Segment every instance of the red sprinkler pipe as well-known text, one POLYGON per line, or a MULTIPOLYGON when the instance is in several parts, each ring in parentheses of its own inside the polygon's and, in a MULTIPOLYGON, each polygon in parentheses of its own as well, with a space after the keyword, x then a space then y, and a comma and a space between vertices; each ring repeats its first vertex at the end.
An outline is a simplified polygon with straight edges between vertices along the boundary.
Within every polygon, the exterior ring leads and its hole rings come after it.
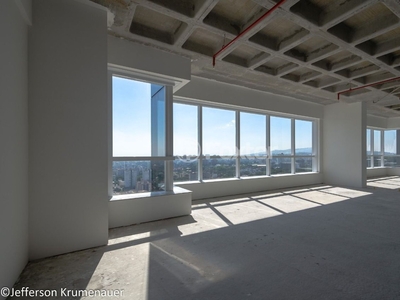
POLYGON ((238 35, 231 41, 226 45, 224 46, 217 52, 213 55, 213 66, 215 66, 216 61, 216 57, 226 49, 231 46, 234 42, 245 34, 259 23, 266 17, 274 11, 287 0, 281 0, 269 10, 260 17, 253 23, 250 25, 243 31, 238 35))
POLYGON ((338 91, 337 98, 339 101, 340 99, 340 95, 347 92, 350 92, 364 88, 381 84, 393 81, 400 80, 400 77, 396 77, 394 78, 393 78, 385 80, 378 82, 373 83, 362 86, 361 86, 354 88, 350 88, 350 89, 339 92, 338 91))

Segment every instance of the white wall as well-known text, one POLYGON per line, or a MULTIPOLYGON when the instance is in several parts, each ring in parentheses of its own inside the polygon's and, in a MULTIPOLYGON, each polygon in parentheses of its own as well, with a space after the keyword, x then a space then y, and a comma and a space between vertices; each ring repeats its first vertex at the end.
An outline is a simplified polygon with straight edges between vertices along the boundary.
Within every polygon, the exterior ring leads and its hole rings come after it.
POLYGON ((149 47, 111 36, 108 36, 108 62, 110 67, 114 67, 123 68, 129 71, 141 72, 144 74, 155 75, 173 81, 177 86, 173 88, 176 91, 187 83, 191 77, 191 62, 189 58, 184 57, 149 47))
POLYGON ((392 168, 387 168, 387 175, 392 176, 400 176, 400 167, 396 167, 392 168))
POLYGON ((289 114, 305 116, 316 118, 322 118, 323 114, 323 106, 304 101, 302 101, 287 97, 247 88, 197 77, 193 75, 191 81, 177 92, 176 91, 175 96, 191 99, 207 101, 224 104, 246 107, 265 110, 273 112, 279 112, 289 114))
POLYGON ((331 104, 324 107, 324 116, 322 132, 323 132, 323 163, 322 168, 324 176, 324 183, 358 187, 364 187, 366 184, 366 107, 365 103, 361 102, 352 104, 340 103, 331 104))
POLYGON ((367 169, 367 178, 380 177, 389 175, 388 174, 388 169, 390 168, 381 167, 383 168, 377 168, 367 169))
POLYGON ((27 74, 28 68, 28 27, 17 6, 12 0, 0 1, 0 36, 2 40, 0 48, 0 140, 0 201, 1 205, 0 214, 0 288, 4 286, 12 286, 27 263, 28 257, 28 78, 27 74))
POLYGON ((30 191, 29 222, 30 260, 105 244, 108 238, 108 205, 107 172, 108 147, 107 140, 107 16, 106 10, 69 0, 33 0, 33 26, 29 36, 29 129, 30 191))
POLYGON ((388 124, 388 118, 381 117, 369 115, 367 115, 367 126, 381 128, 387 128, 388 124))
POLYGON ((400 129, 400 117, 395 117, 397 118, 389 118, 387 122, 388 124, 387 128, 390 129, 400 129))
POLYGON ((192 201, 191 192, 175 186, 173 191, 163 192, 154 192, 145 196, 143 195, 135 195, 138 197, 132 198, 132 195, 128 195, 115 197, 109 203, 109 227, 112 228, 153 221, 163 219, 187 215, 191 215, 191 209, 192 201))

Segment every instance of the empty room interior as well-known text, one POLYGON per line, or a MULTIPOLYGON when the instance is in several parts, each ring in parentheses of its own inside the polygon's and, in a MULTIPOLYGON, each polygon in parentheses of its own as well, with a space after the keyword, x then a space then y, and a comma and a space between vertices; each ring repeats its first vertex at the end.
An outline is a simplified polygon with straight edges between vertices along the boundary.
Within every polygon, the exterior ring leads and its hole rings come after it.
POLYGON ((0 139, 0 299, 138 299, 142 300, 189 299, 400 299, 400 52, 400 2, 393 0, 1 0, 0 5, 0 139))

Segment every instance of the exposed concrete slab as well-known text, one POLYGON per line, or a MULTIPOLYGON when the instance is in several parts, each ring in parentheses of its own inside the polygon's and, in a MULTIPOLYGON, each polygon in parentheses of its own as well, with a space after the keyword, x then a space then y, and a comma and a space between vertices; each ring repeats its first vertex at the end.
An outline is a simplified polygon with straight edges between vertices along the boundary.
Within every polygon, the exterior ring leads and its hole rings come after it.
MULTIPOLYGON (((281 6, 254 27, 252 23, 278 2, 270 0, 201 0, 179 1, 144 0, 125 1, 91 0, 106 6, 115 16, 114 24, 110 29, 109 34, 137 43, 166 50, 192 59, 192 75, 203 77, 275 93, 277 85, 280 94, 325 105, 335 102, 337 86, 351 85, 353 87, 400 75, 400 61, 396 53, 400 48, 400 10, 396 1, 390 0, 350 0, 336 1, 314 0, 287 0, 281 6), (241 32, 248 28, 247 32, 218 56, 216 66, 212 67, 212 56, 241 32), (304 67, 311 69, 313 75, 309 78, 298 80, 290 74, 304 67), (364 72, 346 72, 358 63, 369 63, 374 66, 364 72), (254 48, 259 52, 251 57, 244 57, 237 53, 247 47, 254 48), (287 61, 269 71, 260 66, 276 60, 287 61), (391 75, 380 76, 385 72, 391 75), (335 78, 329 81, 324 78, 335 78)), ((364 89, 363 101, 369 101, 368 113, 372 115, 391 117, 400 115, 399 111, 386 109, 383 103, 374 103, 374 89, 364 89)), ((360 101, 355 92, 347 95, 352 102, 360 101)))
MULTIPOLYGON (((396 299, 400 294, 398 270, 400 266, 398 236, 400 205, 398 198, 400 183, 399 175, 386 178, 371 179, 367 188, 359 189, 322 185, 213 199, 194 202, 192 216, 177 218, 133 226, 117 228, 110 231, 109 242, 107 246, 68 254, 29 263, 15 287, 16 290, 28 285, 31 290, 44 289, 67 290, 92 289, 102 289, 108 291, 121 290, 122 296, 117 299, 244 299, 248 298, 263 299, 396 299)), ((51 299, 65 299, 60 296, 51 299)))

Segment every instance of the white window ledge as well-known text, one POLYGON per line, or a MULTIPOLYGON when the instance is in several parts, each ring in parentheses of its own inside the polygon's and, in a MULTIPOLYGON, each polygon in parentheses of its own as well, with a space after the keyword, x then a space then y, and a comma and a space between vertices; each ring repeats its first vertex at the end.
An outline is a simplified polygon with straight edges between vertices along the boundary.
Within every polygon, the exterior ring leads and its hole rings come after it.
POLYGON ((159 191, 155 192, 139 193, 132 194, 116 195, 111 197, 110 201, 114 201, 129 200, 136 199, 149 198, 166 196, 173 195, 183 194, 187 193, 191 193, 191 191, 185 189, 177 186, 175 186, 173 190, 174 191, 159 191))

